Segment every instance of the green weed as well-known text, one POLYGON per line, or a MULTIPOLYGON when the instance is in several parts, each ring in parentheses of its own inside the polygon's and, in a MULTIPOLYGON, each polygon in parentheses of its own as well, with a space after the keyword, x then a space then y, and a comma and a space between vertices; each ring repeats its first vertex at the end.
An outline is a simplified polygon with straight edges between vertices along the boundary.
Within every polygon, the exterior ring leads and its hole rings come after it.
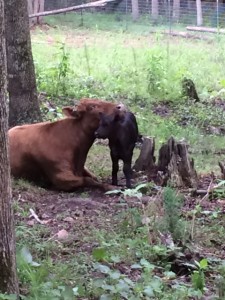
POLYGON ((163 220, 165 228, 164 230, 168 230, 170 234, 171 234, 174 241, 177 242, 181 240, 185 237, 186 234, 185 229, 186 226, 184 222, 181 217, 181 208, 183 203, 183 199, 178 195, 177 194, 175 190, 169 187, 165 187, 163 193, 163 198, 164 216, 164 220, 163 220))

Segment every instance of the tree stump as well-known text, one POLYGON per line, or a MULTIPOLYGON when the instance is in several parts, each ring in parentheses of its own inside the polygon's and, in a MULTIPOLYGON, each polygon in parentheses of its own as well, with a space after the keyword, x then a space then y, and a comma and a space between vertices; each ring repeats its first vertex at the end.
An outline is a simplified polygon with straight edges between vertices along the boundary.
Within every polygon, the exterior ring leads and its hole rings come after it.
POLYGON ((189 99, 194 100, 194 102, 200 102, 200 100, 197 93, 196 88, 194 83, 191 79, 183 78, 182 82, 183 94, 185 96, 189 99))
POLYGON ((155 148, 155 139, 151 137, 143 137, 143 143, 141 149, 140 154, 133 167, 134 170, 138 172, 141 171, 146 171, 151 170, 154 166, 155 168, 155 158, 154 154, 155 148))
POLYGON ((225 167, 224 163, 220 162, 218 162, 220 169, 221 169, 222 177, 223 181, 225 178, 225 167))
POLYGON ((194 159, 190 160, 188 155, 187 146, 184 142, 176 142, 172 136, 166 144, 162 145, 161 149, 159 151, 158 170, 164 172, 162 173, 167 173, 167 177, 170 184, 175 187, 188 187, 197 188, 197 174, 194 168, 194 159))

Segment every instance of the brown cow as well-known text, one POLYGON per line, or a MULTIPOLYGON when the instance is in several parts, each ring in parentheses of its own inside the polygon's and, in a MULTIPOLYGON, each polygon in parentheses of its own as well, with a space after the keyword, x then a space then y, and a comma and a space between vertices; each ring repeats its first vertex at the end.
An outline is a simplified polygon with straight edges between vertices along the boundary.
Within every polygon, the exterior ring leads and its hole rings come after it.
POLYGON ((56 189, 66 191, 72 191, 79 187, 97 187, 105 190, 112 189, 112 186, 98 182, 95 176, 85 169, 84 166, 88 152, 94 141, 95 137, 94 133, 99 125, 99 113, 103 112, 107 114, 120 114, 124 110, 124 106, 104 101, 88 99, 83 99, 76 108, 70 107, 63 108, 63 113, 68 117, 54 122, 45 122, 14 127, 8 131, 9 141, 11 174, 18 178, 23 178, 34 181, 39 181, 41 180, 50 184, 56 189))

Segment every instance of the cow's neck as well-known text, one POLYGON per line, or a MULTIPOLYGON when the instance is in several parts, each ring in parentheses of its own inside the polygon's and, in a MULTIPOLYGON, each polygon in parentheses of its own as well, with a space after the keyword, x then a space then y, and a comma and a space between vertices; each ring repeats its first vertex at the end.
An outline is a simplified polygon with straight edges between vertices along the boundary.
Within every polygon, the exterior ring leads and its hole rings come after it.
POLYGON ((97 129, 99 125, 99 120, 94 116, 86 116, 88 117, 84 117, 81 121, 81 130, 85 133, 86 137, 93 138, 94 141, 95 137, 94 134, 97 129))

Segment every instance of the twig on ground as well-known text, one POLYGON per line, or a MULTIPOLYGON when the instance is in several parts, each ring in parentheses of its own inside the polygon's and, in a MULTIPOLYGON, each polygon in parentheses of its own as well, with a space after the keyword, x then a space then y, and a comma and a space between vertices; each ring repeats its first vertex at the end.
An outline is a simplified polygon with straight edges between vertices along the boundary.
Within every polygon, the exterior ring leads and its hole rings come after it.
POLYGON ((44 224, 46 224, 41 220, 40 220, 36 213, 35 213, 33 209, 30 208, 29 211, 30 211, 32 216, 34 217, 37 222, 43 225, 44 224))

